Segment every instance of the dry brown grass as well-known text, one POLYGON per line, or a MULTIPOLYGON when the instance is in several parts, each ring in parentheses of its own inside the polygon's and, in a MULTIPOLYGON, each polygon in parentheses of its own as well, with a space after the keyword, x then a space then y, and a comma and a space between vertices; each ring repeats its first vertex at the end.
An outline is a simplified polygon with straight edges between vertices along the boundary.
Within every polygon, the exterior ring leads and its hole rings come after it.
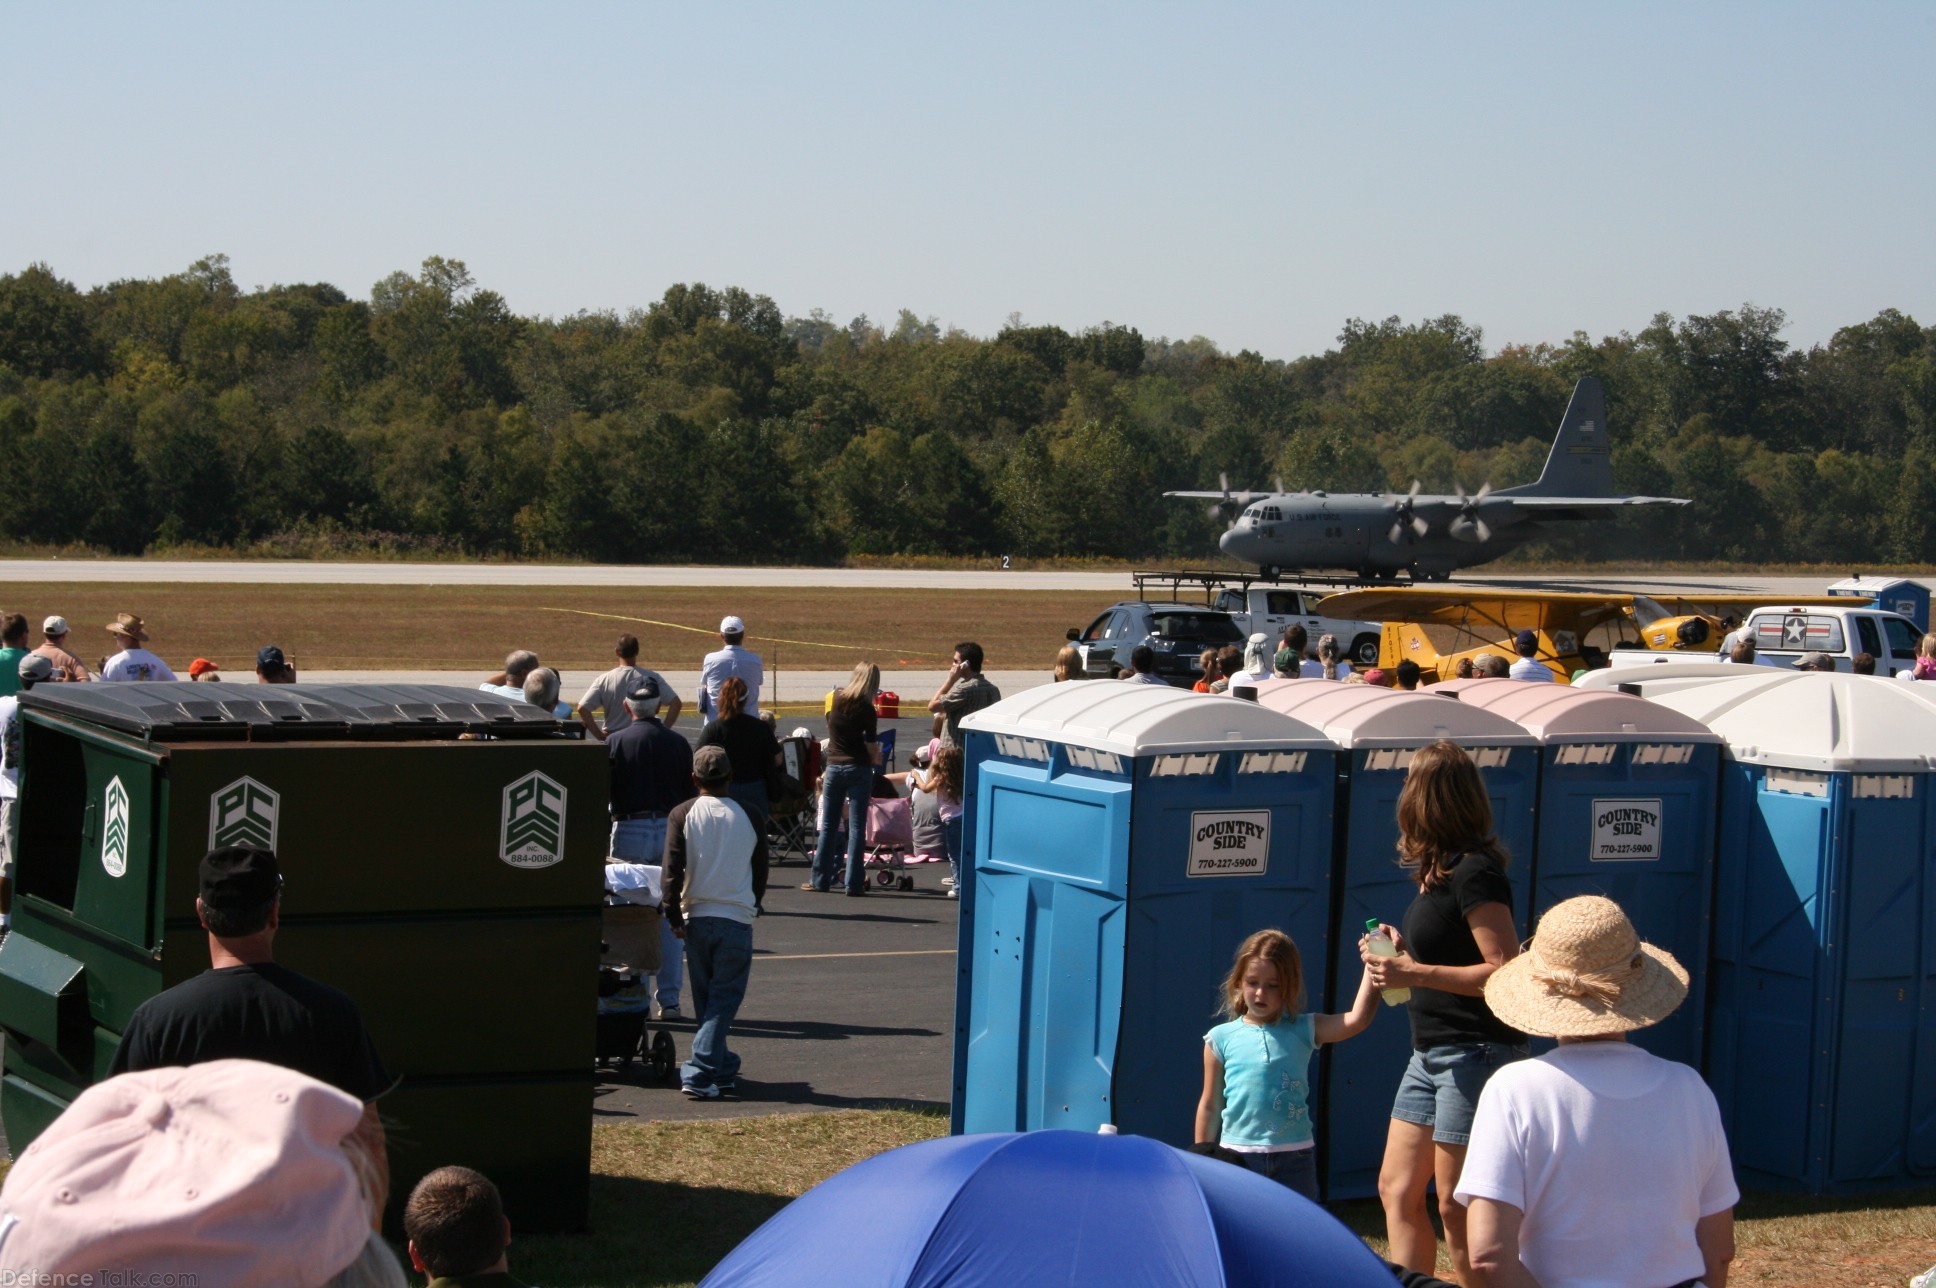
MULTIPOLYGON (((889 1149, 946 1134, 946 1117, 896 1110, 783 1115, 710 1122, 636 1122, 600 1124, 594 1128, 591 1229, 584 1235, 515 1238, 511 1266, 521 1279, 555 1288, 644 1288, 694 1284, 743 1239, 790 1200, 837 1171, 889 1149)), ((857 1224, 880 1219, 880 1214, 854 1213, 857 1224)))
MULTIPOLYGON (((1762 1288, 1904 1288, 1910 1277, 1936 1265, 1936 1190, 1920 1189, 1870 1195, 1821 1198, 1767 1193, 1747 1193, 1736 1211, 1737 1254, 1729 1283, 1762 1288)), ((1337 1204, 1331 1209, 1381 1255, 1386 1252, 1382 1211, 1374 1200, 1337 1204)), ((1450 1281, 1452 1268, 1441 1246, 1438 1273, 1450 1281)))
POLYGON ((644 663, 666 669, 696 669, 704 653, 719 646, 713 631, 728 612, 745 616, 770 669, 843 670, 865 657, 889 669, 946 669, 955 642, 973 638, 984 644, 990 669, 1049 669, 1069 627, 1086 625, 1111 597, 1095 592, 771 588, 429 587, 332 585, 58 584, 0 584, 0 609, 26 613, 35 628, 47 614, 65 615, 73 630, 68 645, 91 666, 112 646, 104 625, 124 610, 144 617, 155 650, 179 672, 196 656, 209 657, 227 671, 250 673, 259 645, 277 643, 301 670, 434 669, 495 670, 511 648, 528 647, 559 669, 602 669, 611 664, 613 643, 621 632, 639 635, 644 663))

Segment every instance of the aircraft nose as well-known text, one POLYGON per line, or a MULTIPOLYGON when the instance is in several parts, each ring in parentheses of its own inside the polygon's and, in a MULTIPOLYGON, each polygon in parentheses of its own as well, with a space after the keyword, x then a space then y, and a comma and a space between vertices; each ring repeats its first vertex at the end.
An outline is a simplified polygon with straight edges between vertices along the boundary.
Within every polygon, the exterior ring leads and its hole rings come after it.
POLYGON ((1219 540, 1220 549, 1233 557, 1244 559, 1246 550, 1251 542, 1251 534, 1242 527, 1233 526, 1222 534, 1219 540))

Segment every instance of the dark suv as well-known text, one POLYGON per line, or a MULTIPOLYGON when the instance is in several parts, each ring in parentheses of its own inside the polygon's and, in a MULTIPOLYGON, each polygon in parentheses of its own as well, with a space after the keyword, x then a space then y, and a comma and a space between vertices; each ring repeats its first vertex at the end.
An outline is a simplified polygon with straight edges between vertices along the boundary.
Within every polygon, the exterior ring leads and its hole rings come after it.
POLYGON ((1139 644, 1148 644, 1155 655, 1155 673, 1173 686, 1192 687, 1201 676, 1199 657, 1203 650, 1233 644, 1241 646, 1246 639, 1228 613, 1202 605, 1157 601, 1125 601, 1106 609, 1084 630, 1071 629, 1066 636, 1083 652, 1085 678, 1109 678, 1129 669, 1130 652, 1139 644))

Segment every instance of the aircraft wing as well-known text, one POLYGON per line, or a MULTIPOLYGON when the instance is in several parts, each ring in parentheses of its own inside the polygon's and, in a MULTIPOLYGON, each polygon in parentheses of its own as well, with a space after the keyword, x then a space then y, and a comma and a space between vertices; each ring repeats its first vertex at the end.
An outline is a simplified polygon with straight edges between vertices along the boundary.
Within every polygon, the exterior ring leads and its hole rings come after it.
POLYGON ((1570 629, 1582 633, 1604 621, 1630 614, 1641 627, 1669 617, 1700 614, 1711 616, 1769 606, 1862 606, 1862 597, 1832 596, 1779 597, 1766 594, 1657 593, 1644 595, 1620 593, 1437 587, 1395 587, 1348 591, 1328 596, 1317 604, 1317 612, 1331 617, 1375 621, 1399 621, 1467 626, 1491 625, 1508 635, 1522 628, 1570 629))
POLYGON ((1522 628, 1556 627, 1584 631, 1602 621, 1623 615, 1633 603, 1632 595, 1586 592, 1560 592, 1477 589, 1397 587, 1349 591, 1325 597, 1316 608, 1326 616, 1375 621, 1435 622, 1453 625, 1492 624, 1509 634, 1522 628))
POLYGON ((1161 493, 1166 497, 1217 500, 1232 500, 1232 494, 1223 491, 1211 490, 1204 491, 1196 490, 1172 490, 1161 493))
POLYGON ((1612 508, 1650 506, 1685 506, 1691 504, 1691 499, 1634 495, 1603 497, 1544 497, 1516 496, 1507 492, 1494 494, 1494 500, 1510 500, 1514 513, 1531 518, 1559 519, 1586 518, 1588 513, 1612 508))

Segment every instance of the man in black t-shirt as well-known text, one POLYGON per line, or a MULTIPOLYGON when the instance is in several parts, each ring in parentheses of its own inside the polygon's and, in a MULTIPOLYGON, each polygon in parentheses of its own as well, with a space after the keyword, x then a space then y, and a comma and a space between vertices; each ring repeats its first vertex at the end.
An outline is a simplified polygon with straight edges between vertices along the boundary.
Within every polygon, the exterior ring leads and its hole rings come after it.
POLYGON ((352 998, 340 991, 274 963, 272 945, 279 923, 282 878, 273 852, 242 845, 213 849, 201 862, 197 916, 209 935, 211 969, 149 999, 134 1011, 111 1064, 111 1074, 234 1058, 256 1060, 290 1068, 330 1084, 366 1102, 366 1117, 373 1116, 372 1101, 391 1084, 352 998))

